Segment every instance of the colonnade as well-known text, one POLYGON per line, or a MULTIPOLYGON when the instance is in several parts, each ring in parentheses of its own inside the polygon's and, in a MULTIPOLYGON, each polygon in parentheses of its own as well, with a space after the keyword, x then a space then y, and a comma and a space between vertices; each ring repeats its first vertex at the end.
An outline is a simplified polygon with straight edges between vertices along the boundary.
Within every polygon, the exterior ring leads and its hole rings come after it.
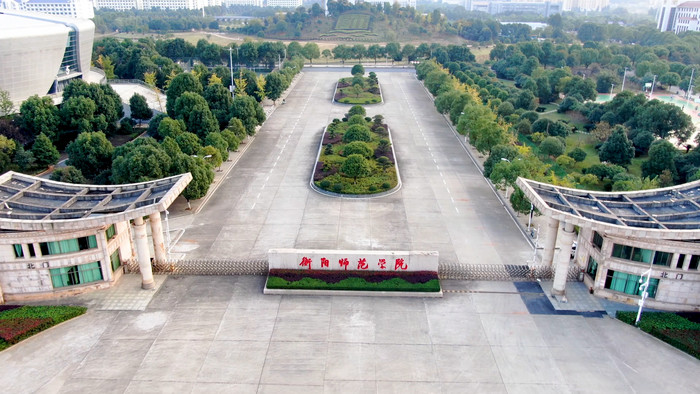
MULTIPOLYGON (((133 220, 134 240, 138 264, 142 277, 142 289, 153 289, 155 286, 152 270, 150 250, 148 243, 146 225, 143 217, 138 217, 133 220)), ((148 216, 151 228, 154 252, 154 261, 160 263, 166 262, 167 258, 161 221, 160 212, 156 212, 148 216)))
POLYGON ((576 235, 574 229, 574 225, 567 222, 562 222, 552 217, 548 217, 547 222, 547 229, 544 247, 542 264, 552 266, 555 270, 552 291, 553 294, 560 295, 564 295, 572 249, 572 245, 576 235), (561 249, 555 265, 554 258, 555 250, 558 238, 560 239, 561 249))

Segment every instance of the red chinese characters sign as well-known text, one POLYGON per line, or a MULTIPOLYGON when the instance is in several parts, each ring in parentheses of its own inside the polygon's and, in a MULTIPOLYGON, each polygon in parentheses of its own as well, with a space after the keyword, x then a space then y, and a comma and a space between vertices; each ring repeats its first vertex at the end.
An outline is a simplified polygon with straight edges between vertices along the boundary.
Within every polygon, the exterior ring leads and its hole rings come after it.
MULTIPOLYGON (((305 269, 330 269, 329 264, 329 259, 325 257, 318 258, 319 266, 315 267, 312 258, 303 255, 298 265, 305 269)), ((394 261, 394 271, 408 270, 408 265, 404 258, 396 258, 394 261)), ((357 260, 357 270, 368 270, 370 266, 368 262, 368 258, 362 257, 357 260)), ((387 270, 387 258, 376 258, 376 264, 379 270, 387 270)), ((339 258, 338 263, 340 268, 347 270, 350 264, 349 258, 339 258)))
POLYGON ((438 272, 438 253, 429 251, 392 251, 388 252, 369 250, 324 250, 302 249, 271 249, 268 253, 268 261, 270 269, 328 270, 333 271, 363 271, 400 272, 427 271, 438 272))

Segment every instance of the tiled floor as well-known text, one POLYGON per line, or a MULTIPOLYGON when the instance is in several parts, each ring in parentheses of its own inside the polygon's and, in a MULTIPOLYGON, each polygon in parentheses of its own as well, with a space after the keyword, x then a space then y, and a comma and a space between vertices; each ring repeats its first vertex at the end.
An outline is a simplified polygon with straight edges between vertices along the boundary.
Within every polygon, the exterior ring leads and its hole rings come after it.
POLYGON ((141 276, 136 274, 127 274, 122 277, 117 285, 109 289, 89 293, 75 297, 76 301, 85 305, 94 310, 113 311, 144 311, 165 280, 167 276, 158 275, 154 276, 155 288, 151 290, 145 290, 141 289, 141 276))

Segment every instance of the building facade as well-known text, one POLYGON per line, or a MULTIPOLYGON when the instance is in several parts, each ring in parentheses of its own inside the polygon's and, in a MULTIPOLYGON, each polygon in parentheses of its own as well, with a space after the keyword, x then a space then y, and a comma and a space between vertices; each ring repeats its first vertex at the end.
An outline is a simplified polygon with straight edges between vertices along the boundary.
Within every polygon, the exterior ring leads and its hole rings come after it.
POLYGON ((474 0, 470 0, 467 5, 467 11, 478 11, 488 13, 492 15, 501 14, 532 14, 541 15, 547 17, 562 12, 562 2, 538 1, 496 1, 474 0))
POLYGON ((636 304, 640 299, 643 291, 639 286, 649 278, 648 297, 645 304, 650 308, 677 311, 700 311, 700 181, 663 189, 610 193, 564 188, 519 178, 517 184, 537 209, 548 218, 542 262, 555 266, 553 294, 565 293, 566 274, 571 263, 572 242, 577 242, 574 264, 583 272, 584 281, 595 295, 615 301, 636 304), (560 249, 555 260, 555 250, 558 242, 560 249))
POLYGON ((124 262, 138 261, 143 288, 153 288, 152 262, 165 262, 167 258, 161 215, 192 179, 189 173, 153 181, 135 184, 108 186, 68 184, 12 172, 0 175, 0 287, 0 301, 40 299, 79 293, 92 289, 109 287, 116 283, 122 274, 124 262), (146 221, 150 224, 152 247, 148 243, 146 221))
POLYGON ((21 11, 5 11, 0 14, 0 25, 2 29, 0 36, 0 87, 10 93, 10 99, 18 105, 32 95, 42 96, 60 91, 72 80, 85 77, 90 70, 90 65, 94 35, 94 23, 88 19, 69 18, 21 11))
POLYGON ((700 1, 693 1, 677 4, 672 1, 664 3, 657 12, 657 28, 661 31, 672 31, 677 34, 687 31, 700 31, 700 1))
POLYGON ((94 18, 94 10, 92 0, 0 0, 0 9, 15 10, 33 12, 72 18, 89 19, 94 18))

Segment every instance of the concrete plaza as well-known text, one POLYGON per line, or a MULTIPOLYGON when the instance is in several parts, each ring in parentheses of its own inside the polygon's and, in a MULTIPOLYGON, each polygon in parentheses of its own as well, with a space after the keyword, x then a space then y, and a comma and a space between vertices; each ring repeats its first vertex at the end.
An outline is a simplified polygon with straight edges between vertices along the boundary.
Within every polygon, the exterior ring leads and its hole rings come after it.
POLYGON ((138 275, 128 275, 117 288, 106 290, 131 294, 151 302, 131 302, 123 295, 121 304, 95 298, 97 293, 59 302, 92 305, 88 313, 24 341, 0 353, 0 385, 6 393, 438 393, 682 393, 700 392, 699 361, 628 325, 608 317, 587 317, 538 311, 529 307, 527 300, 535 295, 536 283, 523 287, 512 283, 444 281, 445 297, 441 299, 322 296, 318 297, 262 295, 263 277, 244 276, 232 277, 174 276, 165 278, 157 292, 140 291, 138 275))

